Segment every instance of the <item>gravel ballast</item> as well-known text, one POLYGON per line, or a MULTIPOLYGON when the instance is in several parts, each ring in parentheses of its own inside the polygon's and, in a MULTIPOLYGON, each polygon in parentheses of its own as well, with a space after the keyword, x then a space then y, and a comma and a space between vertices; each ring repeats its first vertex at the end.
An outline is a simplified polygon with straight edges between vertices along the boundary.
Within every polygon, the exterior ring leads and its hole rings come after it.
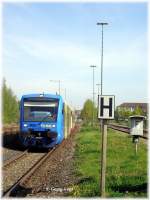
POLYGON ((45 197, 68 196, 71 191, 72 191, 72 187, 76 181, 75 175, 74 174, 73 157, 75 148, 74 135, 72 134, 69 138, 64 141, 63 144, 58 147, 51 156, 40 168, 31 178, 27 184, 24 186, 27 188, 32 188, 32 193, 28 194, 27 197, 45 197))
POLYGON ((19 180, 19 178, 23 176, 25 172, 31 168, 44 154, 45 153, 28 153, 27 156, 25 156, 16 161, 9 166, 3 169, 2 173, 3 181, 2 183, 3 187, 3 192, 9 189, 13 184, 19 180))

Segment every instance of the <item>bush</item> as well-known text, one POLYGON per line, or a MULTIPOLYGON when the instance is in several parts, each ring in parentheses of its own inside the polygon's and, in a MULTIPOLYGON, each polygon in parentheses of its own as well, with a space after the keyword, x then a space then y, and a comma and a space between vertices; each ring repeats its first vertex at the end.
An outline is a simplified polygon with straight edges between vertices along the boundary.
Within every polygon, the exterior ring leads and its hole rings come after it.
POLYGON ((16 96, 14 95, 13 91, 9 88, 7 87, 5 79, 3 80, 2 93, 2 116, 3 116, 2 118, 3 124, 16 123, 19 121, 19 103, 16 96))

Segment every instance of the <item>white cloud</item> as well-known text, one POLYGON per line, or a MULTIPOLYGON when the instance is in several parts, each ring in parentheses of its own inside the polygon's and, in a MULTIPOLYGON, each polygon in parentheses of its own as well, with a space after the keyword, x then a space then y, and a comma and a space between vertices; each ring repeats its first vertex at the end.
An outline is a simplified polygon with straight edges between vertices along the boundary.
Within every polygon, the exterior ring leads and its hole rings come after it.
MULTIPOLYGON (((9 48, 9 46, 5 46, 7 53, 6 58, 9 52, 12 58, 14 53, 15 55, 17 51, 21 51, 30 56, 38 60, 51 62, 51 60, 59 63, 61 61, 63 66, 63 62, 69 66, 74 66, 81 68, 81 66, 86 67, 92 64, 96 65, 100 65, 100 52, 97 52, 97 50, 81 44, 76 44, 69 41, 57 41, 49 39, 34 38, 20 37, 9 36, 10 43, 6 43, 12 46, 12 51, 8 52, 9 48)), ((106 69, 119 69, 123 67, 127 70, 133 68, 133 69, 137 68, 142 67, 147 64, 147 58, 145 46, 144 46, 142 37, 138 37, 138 38, 128 44, 119 44, 113 47, 109 47, 109 51, 105 50, 104 58, 104 62, 106 69)))
MULTIPOLYGON (((76 44, 70 43, 67 41, 56 41, 48 39, 48 40, 45 39, 43 40, 35 38, 18 37, 14 37, 10 36, 8 38, 12 40, 14 45, 21 50, 26 54, 38 59, 46 61, 55 60, 59 61, 60 60, 61 60, 68 63, 69 64, 71 63, 78 64, 78 66, 87 66, 94 62, 96 59, 96 54, 93 53, 95 52, 90 51, 84 46, 76 44)), ((11 55, 14 52, 10 52, 11 55)))

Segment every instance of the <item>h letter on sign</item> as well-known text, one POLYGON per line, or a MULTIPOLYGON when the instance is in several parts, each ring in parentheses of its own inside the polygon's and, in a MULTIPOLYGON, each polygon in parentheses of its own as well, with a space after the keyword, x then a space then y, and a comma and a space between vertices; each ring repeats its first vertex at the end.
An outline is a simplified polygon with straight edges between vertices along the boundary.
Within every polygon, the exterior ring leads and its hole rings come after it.
POLYGON ((113 119, 114 117, 114 111, 115 99, 114 95, 109 96, 103 95, 99 95, 98 98, 98 118, 101 119, 113 119))

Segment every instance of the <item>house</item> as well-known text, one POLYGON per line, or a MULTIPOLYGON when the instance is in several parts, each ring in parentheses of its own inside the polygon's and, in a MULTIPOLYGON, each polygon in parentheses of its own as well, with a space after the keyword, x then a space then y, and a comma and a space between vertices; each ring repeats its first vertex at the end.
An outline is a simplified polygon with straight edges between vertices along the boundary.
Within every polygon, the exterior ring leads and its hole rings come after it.
POLYGON ((122 108, 128 110, 132 112, 138 107, 140 107, 141 108, 143 112, 147 114, 148 110, 148 103, 122 103, 121 105, 117 106, 118 110, 121 110, 122 108))

